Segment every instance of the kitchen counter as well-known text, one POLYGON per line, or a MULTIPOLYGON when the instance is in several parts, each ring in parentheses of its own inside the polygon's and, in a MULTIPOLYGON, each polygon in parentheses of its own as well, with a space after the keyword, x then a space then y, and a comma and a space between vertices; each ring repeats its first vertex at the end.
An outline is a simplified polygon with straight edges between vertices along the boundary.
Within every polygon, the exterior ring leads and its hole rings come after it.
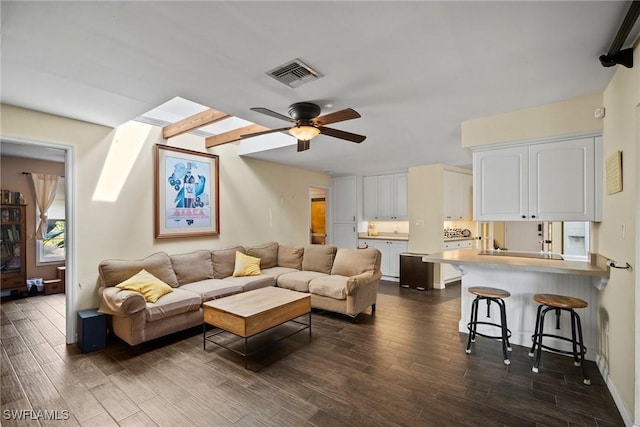
MULTIPOLYGON (((588 348, 587 359, 594 361, 598 351, 598 308, 599 294, 607 284, 609 276, 609 269, 606 265, 606 259, 601 256, 592 256, 593 263, 569 260, 559 260, 518 256, 510 256, 518 253, 491 255, 483 255, 474 249, 448 251, 422 256, 423 262, 451 264, 462 273, 461 294, 461 317, 459 321, 459 332, 468 333, 467 324, 470 315, 473 296, 467 290, 473 286, 484 286, 500 288, 509 292, 511 296, 505 299, 508 326, 512 333, 511 343, 530 347, 536 319, 537 304, 533 299, 533 294, 546 293, 573 296, 584 300, 589 304, 586 308, 578 310, 582 321, 585 344, 588 348)), ((561 327, 559 331, 555 329, 556 316, 547 316, 545 329, 554 330, 558 335, 568 337, 571 333, 570 316, 563 315, 559 320, 561 327)), ((551 338, 548 344, 555 347, 564 348, 566 343, 551 338)), ((496 319, 499 315, 496 305, 491 304, 491 318, 496 319)), ((483 331, 490 334, 494 331, 485 326, 483 331)), ((524 255, 536 255, 532 253, 524 255)))
POLYGON ((470 237, 460 237, 444 238, 444 242, 465 241, 468 240, 475 240, 476 238, 472 236, 468 236, 470 237))
POLYGON ((478 250, 454 250, 437 253, 434 253, 423 257, 423 262, 446 263, 462 266, 463 271, 465 265, 476 264, 482 264, 496 268, 500 268, 513 269, 576 275, 592 276, 598 280, 597 278, 602 278, 606 281, 609 275, 609 268, 604 260, 599 260, 595 263, 567 260, 559 260, 540 258, 531 258, 512 256, 480 255, 478 250))
POLYGON ((410 236, 406 233, 380 233, 376 236, 370 236, 366 233, 358 233, 358 239, 369 240, 389 240, 408 241, 410 236))

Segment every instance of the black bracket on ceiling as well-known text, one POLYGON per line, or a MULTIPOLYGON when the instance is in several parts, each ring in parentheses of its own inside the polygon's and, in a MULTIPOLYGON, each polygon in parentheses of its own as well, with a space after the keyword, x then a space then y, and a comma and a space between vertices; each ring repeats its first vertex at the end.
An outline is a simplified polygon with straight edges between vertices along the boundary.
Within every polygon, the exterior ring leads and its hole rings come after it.
POLYGON ((633 48, 624 49, 620 50, 640 14, 640 1, 634 0, 631 4, 614 40, 607 54, 601 55, 599 58, 602 66, 609 67, 619 64, 629 68, 633 68, 633 48))

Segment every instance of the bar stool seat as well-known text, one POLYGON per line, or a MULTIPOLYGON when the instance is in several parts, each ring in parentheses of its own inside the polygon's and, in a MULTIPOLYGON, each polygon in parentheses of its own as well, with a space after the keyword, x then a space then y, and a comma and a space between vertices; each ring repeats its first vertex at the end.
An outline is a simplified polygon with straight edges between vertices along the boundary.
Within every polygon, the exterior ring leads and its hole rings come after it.
POLYGON ((470 322, 466 325, 469 332, 469 336, 466 351, 467 354, 471 353, 471 344, 475 342, 476 336, 480 336, 492 339, 500 339, 502 343, 503 353, 503 360, 506 365, 511 364, 507 352, 512 350, 509 341, 511 333, 507 326, 506 312, 504 300, 512 295, 506 290, 490 287, 469 287, 468 292, 476 296, 472 303, 470 322), (485 321, 478 321, 478 303, 483 300, 487 300, 487 317, 490 317, 490 304, 493 302, 498 305, 500 312, 500 323, 485 321), (477 332, 477 325, 487 325, 500 328, 500 335, 493 335, 477 332))
POLYGON ((586 371, 584 361, 586 350, 584 344, 580 318, 575 309, 587 308, 588 304, 586 301, 575 297, 551 294, 534 294, 533 299, 539 304, 537 312, 535 329, 532 338, 533 343, 529 354, 530 358, 535 356, 534 364, 532 371, 538 374, 541 358, 542 348, 555 353, 573 355, 575 366, 581 366, 583 377, 583 383, 588 385, 591 383, 586 371), (546 313, 552 310, 556 312, 556 329, 560 329, 560 315, 562 311, 568 311, 571 315, 571 325, 572 333, 571 338, 544 332, 544 321, 546 313), (567 351, 542 344, 543 337, 549 337, 569 342, 572 344, 572 351, 567 351))

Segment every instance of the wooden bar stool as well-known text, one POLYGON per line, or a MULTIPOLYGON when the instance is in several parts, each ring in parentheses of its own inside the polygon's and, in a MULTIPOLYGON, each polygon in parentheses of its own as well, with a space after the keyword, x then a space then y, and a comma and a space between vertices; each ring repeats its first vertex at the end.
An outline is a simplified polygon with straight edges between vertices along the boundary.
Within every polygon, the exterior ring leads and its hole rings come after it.
POLYGON ((507 291, 501 289, 489 287, 469 287, 468 292, 476 296, 472 303, 470 322, 466 325, 469 331, 469 335, 466 353, 471 353, 471 344, 475 342, 476 336, 481 336, 493 339, 500 339, 502 343, 504 364, 509 365, 510 363, 507 351, 512 351, 509 341, 511 333, 507 326, 506 312, 504 298, 508 298, 511 294, 507 291), (487 317, 490 318, 490 306, 491 302, 495 302, 499 306, 500 312, 500 323, 484 321, 478 321, 478 305, 481 300, 487 300, 487 317), (477 332, 477 325, 488 325, 500 328, 501 335, 490 335, 477 332))
POLYGON ((584 361, 586 350, 583 339, 580 317, 574 310, 587 307, 588 303, 581 299, 569 296, 550 294, 534 294, 533 299, 539 304, 537 312, 535 329, 532 338, 533 343, 529 355, 531 357, 535 356, 534 366, 531 371, 538 373, 543 348, 552 352, 563 354, 573 355, 575 366, 581 366, 583 377, 583 382, 588 385, 591 383, 586 371, 584 361), (560 315, 562 311, 568 311, 571 315, 571 329, 572 334, 570 338, 548 333, 544 333, 544 320, 546 313, 552 310, 556 312, 556 329, 560 330, 560 315), (545 345, 542 342, 543 337, 551 337, 572 343, 572 351, 563 350, 545 345))

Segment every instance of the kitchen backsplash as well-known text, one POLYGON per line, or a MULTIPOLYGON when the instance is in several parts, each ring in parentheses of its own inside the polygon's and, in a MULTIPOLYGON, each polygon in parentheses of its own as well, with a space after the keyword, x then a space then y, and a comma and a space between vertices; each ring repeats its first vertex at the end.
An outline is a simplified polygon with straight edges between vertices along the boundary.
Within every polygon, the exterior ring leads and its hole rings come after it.
MULTIPOLYGON (((398 233, 409 234, 409 221, 369 221, 368 224, 374 224, 375 230, 379 233, 398 233)), ((367 231, 366 227, 363 231, 367 231)))

